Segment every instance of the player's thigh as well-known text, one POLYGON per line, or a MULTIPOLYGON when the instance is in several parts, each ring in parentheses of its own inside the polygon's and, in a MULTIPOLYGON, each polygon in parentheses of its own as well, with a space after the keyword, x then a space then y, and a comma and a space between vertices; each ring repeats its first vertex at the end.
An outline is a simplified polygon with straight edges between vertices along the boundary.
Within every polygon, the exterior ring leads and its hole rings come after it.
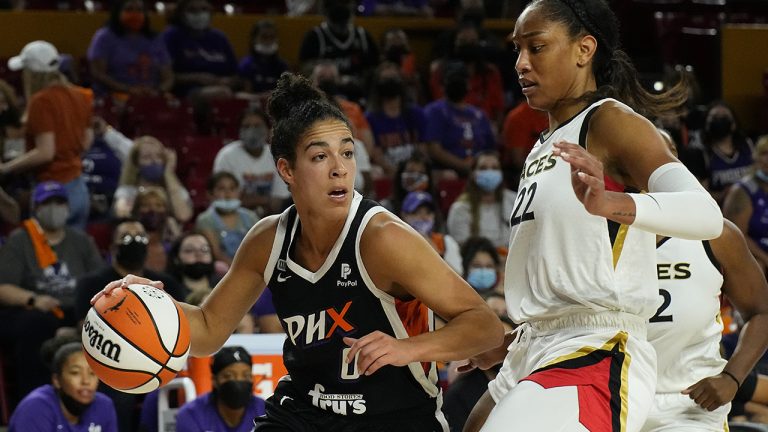
POLYGON ((573 386, 554 387, 547 389, 534 382, 528 381, 522 381, 499 401, 493 409, 481 430, 483 432, 499 432, 512 430, 529 431, 574 432, 589 432, 579 421, 579 400, 577 387, 573 386))

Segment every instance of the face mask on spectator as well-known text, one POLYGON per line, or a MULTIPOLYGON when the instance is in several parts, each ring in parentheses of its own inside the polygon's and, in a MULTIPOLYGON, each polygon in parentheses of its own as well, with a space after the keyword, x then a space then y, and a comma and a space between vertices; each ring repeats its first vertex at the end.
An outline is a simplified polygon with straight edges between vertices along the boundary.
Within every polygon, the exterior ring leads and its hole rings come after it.
POLYGON ((428 187, 428 183, 429 179, 427 175, 423 173, 413 172, 403 172, 401 175, 401 184, 404 189, 409 192, 420 191, 425 191, 428 187))
POLYGON ((69 413, 76 417, 80 417, 85 410, 92 404, 90 403, 84 403, 77 400, 62 390, 59 389, 57 392, 60 400, 66 409, 69 413))
POLYGON ((162 179, 164 174, 165 168, 164 164, 160 163, 153 163, 146 165, 139 165, 139 176, 146 180, 155 183, 159 183, 162 179))
POLYGON ((120 23, 127 29, 134 32, 137 32, 141 30, 144 24, 145 20, 145 16, 143 12, 135 11, 123 11, 120 15, 120 23))
POLYGON ((49 230, 57 230, 62 228, 66 225, 66 221, 69 216, 69 208, 67 205, 55 204, 45 204, 38 207, 35 213, 36 219, 43 228, 49 230))
POLYGON ((142 269, 146 260, 148 239, 145 235, 126 235, 118 246, 115 257, 117 264, 127 270, 133 271, 137 271, 142 269))
POLYGON ((392 99, 402 95, 404 87, 402 81, 398 78, 385 78, 381 79, 377 85, 377 91, 380 97, 384 99, 392 99))
POLYGON ((262 148, 265 144, 268 132, 267 128, 262 126, 251 126, 247 127, 242 127, 239 133, 239 137, 244 147, 248 150, 254 151, 262 148))
POLYGON ((495 270, 491 268, 471 268, 467 277, 467 282, 478 291, 485 291, 495 286, 497 276, 495 270))
POLYGON ((230 213, 237 210, 241 205, 241 200, 237 199, 218 199, 213 201, 213 205, 216 210, 226 213, 230 213))
POLYGON ((234 409, 244 408, 248 403, 251 397, 253 385, 252 381, 238 380, 231 380, 223 383, 218 387, 214 389, 217 398, 219 398, 227 407, 234 409))
POLYGON ((711 138, 716 139, 721 139, 726 137, 730 135, 732 131, 733 122, 729 117, 723 116, 718 116, 713 118, 709 122, 706 127, 706 132, 711 138))
POLYGON ((385 58, 389 61, 395 63, 400 64, 403 56, 409 53, 408 49, 403 45, 393 45, 388 48, 385 52, 385 58))
POLYGON ((254 43, 254 51, 259 54, 266 56, 274 55, 278 51, 279 45, 275 42, 271 44, 266 44, 254 43))
POLYGON ((344 5, 333 5, 328 12, 328 18, 329 24, 332 30, 338 33, 344 33, 347 31, 352 12, 348 6, 344 5))
POLYGON ((212 261, 208 263, 198 262, 193 263, 186 263, 181 265, 181 273, 191 279, 196 280, 208 277, 213 274, 214 268, 212 261))
POLYGON ((159 230, 165 223, 166 216, 165 212, 150 211, 141 213, 138 218, 147 231, 153 232, 159 230))
POLYGON ((209 26, 211 18, 210 12, 206 11, 191 13, 189 12, 185 14, 186 23, 191 29, 199 31, 207 29, 209 26))
POLYGON ((329 96, 335 96, 338 92, 338 87, 336 81, 333 79, 324 79, 317 82, 317 87, 324 92, 329 96))
POLYGON ((489 192, 493 191, 501 184, 502 180, 502 173, 500 170, 492 169, 487 169, 483 170, 479 170, 475 172, 475 183, 484 191, 489 192))
POLYGON ((430 235, 432 233, 434 225, 434 220, 430 219, 426 220, 422 219, 415 219, 413 220, 409 220, 408 222, 411 227, 419 233, 424 236, 430 235))

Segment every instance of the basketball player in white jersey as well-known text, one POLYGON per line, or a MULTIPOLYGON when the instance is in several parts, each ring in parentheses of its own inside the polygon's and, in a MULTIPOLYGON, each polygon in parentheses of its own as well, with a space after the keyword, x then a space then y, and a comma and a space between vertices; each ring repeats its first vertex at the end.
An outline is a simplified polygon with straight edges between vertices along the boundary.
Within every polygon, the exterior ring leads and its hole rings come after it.
MULTIPOLYGON (((655 234, 700 240, 718 237, 722 230, 722 213, 693 175, 671 154, 655 127, 644 117, 682 105, 688 95, 684 85, 678 85, 665 94, 655 96, 641 88, 628 56, 620 50, 617 19, 604 0, 533 0, 518 18, 511 40, 519 52, 516 67, 520 83, 530 106, 547 112, 550 126, 531 151, 522 171, 517 201, 510 219, 512 227, 505 276, 505 291, 510 317, 520 325, 510 344, 501 369, 464 427, 471 431, 640 431, 652 406, 656 380, 656 354, 646 338, 646 323, 656 310, 657 292, 655 234), (625 189, 649 193, 625 193, 625 189)), ((495 350, 472 361, 482 367, 499 360, 499 351, 495 350)))
POLYGON ((759 266, 749 250, 741 232, 732 222, 725 220, 724 230, 719 238, 708 241, 697 241, 663 237, 659 239, 657 247, 660 306, 649 322, 648 339, 656 350, 658 358, 657 381, 655 403, 642 430, 648 432, 691 430, 700 431, 725 431, 730 404, 744 380, 768 347, 768 286, 759 266), (720 353, 720 343, 723 327, 719 314, 721 289, 746 321, 737 349, 729 361, 724 360, 720 353))

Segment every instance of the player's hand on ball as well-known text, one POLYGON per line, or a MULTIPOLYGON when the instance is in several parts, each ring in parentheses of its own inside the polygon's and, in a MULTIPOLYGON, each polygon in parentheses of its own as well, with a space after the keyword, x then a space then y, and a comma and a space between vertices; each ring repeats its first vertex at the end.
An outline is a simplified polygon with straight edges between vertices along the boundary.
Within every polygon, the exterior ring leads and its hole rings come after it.
POLYGON ((93 305, 102 295, 108 295, 115 289, 119 287, 126 287, 132 284, 137 284, 150 285, 159 289, 163 289, 163 283, 160 281, 154 281, 141 277, 129 274, 124 277, 124 278, 110 282, 89 301, 93 305))
POLYGON ((358 339, 349 337, 343 339, 344 343, 351 347, 347 355, 346 361, 350 363, 354 362, 357 355, 357 369, 360 375, 371 375, 385 365, 404 366, 413 361, 408 352, 408 341, 395 338, 380 331, 375 331, 358 339))
POLYGON ((703 408, 712 411, 732 401, 738 390, 738 386, 734 380, 728 376, 721 374, 703 379, 686 389, 682 393, 687 395, 703 408))

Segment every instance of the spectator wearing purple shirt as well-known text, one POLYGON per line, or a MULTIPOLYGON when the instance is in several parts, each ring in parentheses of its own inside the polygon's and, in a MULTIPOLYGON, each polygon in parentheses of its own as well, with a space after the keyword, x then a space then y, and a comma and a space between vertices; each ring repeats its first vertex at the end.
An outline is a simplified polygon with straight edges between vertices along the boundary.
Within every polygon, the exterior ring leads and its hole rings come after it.
POLYGON ((467 84, 468 74, 466 67, 463 63, 452 62, 445 65, 443 80, 445 97, 429 104, 425 107, 426 129, 424 140, 428 143, 429 154, 439 168, 455 170, 460 176, 466 176, 469 172, 476 154, 485 150, 493 150, 496 145, 490 122, 485 114, 479 109, 467 104, 464 100, 468 90, 467 84))
POLYGON ((211 368, 213 375, 213 391, 203 395, 181 407, 176 417, 176 431, 241 432, 249 432, 253 430, 253 419, 266 413, 264 401, 253 394, 252 356, 243 348, 238 346, 223 347, 219 352, 214 355, 211 368))
POLYGON ((232 47, 226 35, 219 30, 210 27, 212 6, 207 0, 180 0, 177 5, 175 12, 170 21, 172 25, 161 34, 171 57, 175 76, 174 92, 179 96, 184 97, 196 94, 205 97, 227 97, 232 95, 233 90, 239 90, 240 82, 238 75, 238 64, 232 47))
POLYGON ((239 74, 246 82, 246 87, 251 93, 262 94, 270 92, 276 87, 277 80, 283 72, 288 70, 288 65, 283 59, 279 57, 277 31, 273 20, 258 20, 251 30, 249 55, 243 58, 239 66, 239 74))
POLYGON ((103 95, 109 92, 121 92, 133 95, 154 95, 170 91, 173 84, 173 76, 169 55, 162 40, 150 30, 149 18, 143 2, 139 0, 122 0, 114 3, 107 25, 99 29, 92 38, 87 54, 93 79, 93 88, 97 95, 103 95))
POLYGON ((52 359, 52 384, 47 384, 37 388, 27 395, 19 404, 10 419, 9 432, 94 432, 118 432, 114 405, 110 399, 96 390, 99 381, 86 361, 81 342, 69 342, 62 345, 59 341, 53 340, 43 345, 43 353, 52 346, 58 346, 52 359))

